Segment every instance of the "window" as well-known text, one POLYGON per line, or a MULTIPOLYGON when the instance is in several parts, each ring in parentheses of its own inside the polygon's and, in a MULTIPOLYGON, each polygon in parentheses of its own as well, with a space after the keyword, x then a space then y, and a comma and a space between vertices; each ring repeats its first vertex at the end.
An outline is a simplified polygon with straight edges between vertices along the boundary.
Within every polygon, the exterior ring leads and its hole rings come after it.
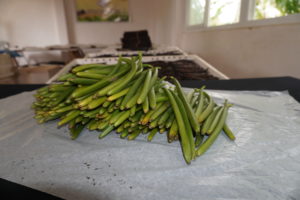
POLYGON ((259 25, 265 25, 269 23, 272 24, 288 22, 300 22, 300 0, 189 0, 188 7, 188 18, 187 22, 188 26, 193 27, 212 28, 220 26, 232 27, 259 25))
POLYGON ((192 25, 203 24, 204 18, 204 12, 205 8, 206 0, 190 0, 190 4, 189 21, 189 25, 192 25))
POLYGON ((253 19, 257 20, 262 19, 279 17, 284 16, 291 14, 299 13, 300 9, 300 0, 256 0, 255 3, 255 10, 254 14, 253 19))
POLYGON ((221 0, 223 1, 217 0, 211 0, 209 6, 209 13, 208 26, 215 26, 229 24, 235 23, 239 21, 240 7, 240 1, 242 0, 221 0))

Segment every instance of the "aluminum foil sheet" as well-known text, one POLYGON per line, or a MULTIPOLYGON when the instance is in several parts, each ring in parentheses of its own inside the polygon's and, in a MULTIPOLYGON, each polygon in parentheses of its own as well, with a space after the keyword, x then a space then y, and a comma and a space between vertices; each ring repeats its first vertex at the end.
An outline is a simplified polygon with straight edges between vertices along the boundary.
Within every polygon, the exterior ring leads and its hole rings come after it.
POLYGON ((33 101, 32 92, 26 92, 0 100, 0 177, 4 179, 37 189, 67 199, 100 199, 111 200, 115 199, 128 200, 159 199, 186 200, 212 199, 223 200, 236 199, 241 200, 260 199, 265 200, 288 199, 293 200, 300 199, 300 105, 286 92, 275 92, 259 91, 255 92, 219 91, 209 91, 217 102, 221 103, 225 98, 235 105, 230 109, 227 122, 237 137, 235 142, 230 141, 224 134, 220 135, 213 146, 203 155, 187 166, 183 158, 179 142, 168 143, 164 134, 158 134, 152 142, 147 142, 144 134, 133 141, 121 140, 117 134, 111 134, 102 140, 98 140, 98 132, 85 130, 75 142, 69 139, 68 131, 66 127, 58 129, 55 121, 39 125, 33 118, 34 114, 30 107, 33 101))

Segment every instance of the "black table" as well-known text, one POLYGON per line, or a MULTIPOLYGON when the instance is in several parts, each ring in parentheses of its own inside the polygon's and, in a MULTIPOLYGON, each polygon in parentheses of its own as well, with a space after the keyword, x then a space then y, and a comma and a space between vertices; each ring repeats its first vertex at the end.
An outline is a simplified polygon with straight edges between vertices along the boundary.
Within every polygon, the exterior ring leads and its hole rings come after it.
MULTIPOLYGON (((184 80, 180 81, 183 87, 187 87, 194 88, 198 88, 206 84, 206 89, 231 90, 248 90, 253 91, 257 90, 280 91, 286 90, 300 103, 300 79, 289 77, 276 77, 274 78, 261 78, 243 79, 221 80, 200 81, 194 80, 184 80)), ((50 199, 61 199, 51 195, 14 183, 0 178, 0 198, 9 197, 9 199, 19 198, 50 199)), ((45 85, 42 84, 38 84, 34 85, 0 85, 0 98, 2 98, 17 94, 21 92, 28 91, 32 91, 45 85)))
MULTIPOLYGON (((258 90, 279 91, 288 90, 291 96, 293 96, 300 103, 300 79, 295 78, 291 77, 275 77, 273 78, 258 78, 242 79, 220 80, 199 81, 197 80, 184 80, 180 81, 183 87, 198 88, 205 84, 207 89, 230 90, 249 90, 253 91, 258 90)), ((17 94, 24 91, 30 91, 44 86, 44 84, 36 84, 32 85, 0 85, 0 99, 8 96, 17 94)))

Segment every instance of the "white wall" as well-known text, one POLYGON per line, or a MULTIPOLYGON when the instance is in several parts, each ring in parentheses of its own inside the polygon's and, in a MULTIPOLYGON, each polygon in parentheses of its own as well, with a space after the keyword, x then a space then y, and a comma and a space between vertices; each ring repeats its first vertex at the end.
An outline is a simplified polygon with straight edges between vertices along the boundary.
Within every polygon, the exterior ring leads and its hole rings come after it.
POLYGON ((152 3, 154 7, 151 12, 153 16, 150 16, 153 21, 153 25, 155 25, 152 27, 154 34, 153 33, 154 42, 157 44, 170 45, 172 44, 172 35, 175 35, 171 33, 171 32, 174 25, 173 19, 173 15, 174 13, 172 12, 175 4, 172 2, 175 0, 153 0, 152 3))
POLYGON ((169 9, 169 5, 171 5, 172 0, 150 0, 129 0, 130 20, 129 22, 114 23, 104 22, 77 22, 76 17, 75 5, 74 1, 70 0, 66 0, 65 3, 66 7, 66 11, 68 22, 68 30, 69 36, 71 43, 94 43, 105 44, 107 45, 121 43, 120 39, 124 31, 148 29, 152 42, 156 44, 169 44, 170 42, 168 39, 170 29, 169 28, 170 23, 168 23, 170 18, 171 10, 168 12, 164 12, 169 9))
POLYGON ((173 24, 172 22, 172 10, 173 0, 129 0, 129 7, 130 21, 120 23, 98 22, 77 22, 76 17, 75 0, 0 0, 0 11, 1 15, 0 22, 0 40, 9 41, 12 45, 31 46, 44 46, 58 44, 76 43, 83 44, 104 44, 108 45, 120 43, 123 32, 127 31, 148 29, 152 42, 159 45, 167 44, 168 45, 172 43, 170 37, 173 24))
MULTIPOLYGON (((247 28, 205 31, 187 31, 184 22, 184 9, 181 9, 181 12, 176 13, 181 16, 181 20, 177 23, 180 28, 178 29, 177 34, 180 39, 175 43, 179 46, 190 53, 198 54, 214 66, 227 75, 232 78, 268 77, 275 76, 292 76, 300 78, 300 18, 298 23, 255 27, 251 28, 247 28)), ((184 1, 176 0, 177 4, 182 8, 185 6, 184 1)))
POLYGON ((61 16, 64 16, 64 11, 62 5, 62 0, 0 0, 0 11, 1 15, 0 20, 0 40, 4 40, 9 42, 14 45, 27 46, 42 46, 58 44, 64 44, 68 42, 67 37, 66 31, 65 18, 61 18, 61 16))
POLYGON ((182 48, 188 51, 199 54, 205 59, 227 75, 232 78, 260 77, 275 76, 291 76, 300 77, 300 64, 299 60, 300 50, 300 23, 298 24, 258 27, 250 29, 238 29, 219 31, 195 32, 187 32, 183 34, 182 43, 182 48))

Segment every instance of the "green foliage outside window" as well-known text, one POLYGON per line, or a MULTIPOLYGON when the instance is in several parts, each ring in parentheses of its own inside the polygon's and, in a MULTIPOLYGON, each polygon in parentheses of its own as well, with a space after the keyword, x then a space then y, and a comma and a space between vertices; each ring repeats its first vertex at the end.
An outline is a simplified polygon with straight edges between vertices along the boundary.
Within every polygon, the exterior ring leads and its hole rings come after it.
POLYGON ((275 17, 284 16, 292 14, 300 13, 300 0, 256 0, 255 9, 255 19, 262 19, 275 17))

